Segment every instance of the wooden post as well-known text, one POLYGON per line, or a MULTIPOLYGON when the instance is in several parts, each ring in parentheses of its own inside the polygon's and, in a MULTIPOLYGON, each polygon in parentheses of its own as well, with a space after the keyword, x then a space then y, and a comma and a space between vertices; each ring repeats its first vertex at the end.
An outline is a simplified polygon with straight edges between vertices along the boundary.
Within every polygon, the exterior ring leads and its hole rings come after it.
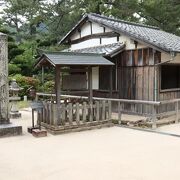
POLYGON ((153 105, 153 109, 152 122, 152 129, 156 129, 157 127, 156 120, 157 122, 156 111, 157 106, 155 105, 153 105))
POLYGON ((45 111, 45 102, 43 102, 43 106, 42 119, 43 119, 42 122, 45 122, 45 116, 46 118, 45 111))
POLYGON ((122 116, 122 105, 120 101, 118 103, 118 124, 121 124, 122 116))
POLYGON ((46 111, 46 102, 43 102, 43 122, 46 123, 47 112, 46 111))
POLYGON ((53 125, 57 126, 57 104, 53 104, 53 125))
POLYGON ((43 86, 43 92, 44 90, 44 66, 42 66, 42 71, 41 78, 41 82, 43 86))
POLYGON ((89 97, 89 101, 91 105, 92 103, 93 94, 92 85, 92 67, 89 66, 88 69, 88 83, 89 97))
POLYGON ((102 102, 102 120, 105 120, 106 116, 105 118, 106 114, 106 110, 105 107, 106 107, 106 103, 104 99, 102 102))
POLYGON ((54 104, 50 103, 50 125, 53 125, 53 105, 54 104))
POLYGON ((32 126, 34 129, 34 109, 32 109, 32 126))
POLYGON ((69 103, 68 105, 69 109, 69 113, 68 111, 69 117, 69 124, 72 125, 73 119, 73 110, 72 103, 69 103))
POLYGON ((179 111, 178 102, 179 101, 175 102, 176 114, 175 124, 176 123, 178 123, 179 119, 179 114, 178 116, 179 111))
POLYGON ((95 102, 96 108, 96 121, 99 121, 100 118, 99 117, 100 108, 99 107, 99 101, 97 101, 95 102))
POLYGON ((87 103, 85 102, 83 102, 83 110, 82 108, 83 118, 82 116, 83 120, 83 123, 86 123, 86 117, 87 107, 87 103))
POLYGON ((79 103, 76 103, 76 123, 79 124, 80 122, 79 109, 79 103))
POLYGON ((61 114, 62 114, 61 118, 61 122, 64 126, 65 122, 65 121, 66 117, 65 119, 66 115, 65 117, 66 113, 66 107, 64 103, 61 105, 61 114))
POLYGON ((51 111, 52 113, 51 107, 51 103, 48 103, 48 124, 51 124, 51 111))
POLYGON ((112 118, 111 116, 112 114, 112 104, 110 100, 108 102, 108 110, 109 120, 113 119, 112 118))
POLYGON ((92 82, 92 67, 89 66, 88 69, 88 82, 89 96, 89 108, 90 106, 89 111, 89 120, 92 121, 93 119, 93 106, 92 108, 93 102, 93 97, 92 82))
POLYGON ((109 79, 110 77, 109 82, 109 88, 110 86, 109 91, 110 98, 112 98, 113 84, 113 66, 110 66, 110 74, 109 79))
POLYGON ((56 66, 55 71, 56 71, 55 74, 55 81, 56 95, 57 112, 57 120, 56 118, 57 122, 55 122, 55 125, 57 125, 61 124, 60 116, 61 114, 61 110, 60 106, 61 100, 60 98, 61 94, 60 79, 60 66, 56 66))

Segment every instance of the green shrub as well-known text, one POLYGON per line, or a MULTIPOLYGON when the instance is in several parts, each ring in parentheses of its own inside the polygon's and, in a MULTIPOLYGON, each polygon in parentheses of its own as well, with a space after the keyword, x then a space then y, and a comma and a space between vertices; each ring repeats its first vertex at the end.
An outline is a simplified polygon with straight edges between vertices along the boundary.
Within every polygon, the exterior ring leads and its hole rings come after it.
POLYGON ((16 79, 16 81, 21 88, 22 88, 24 89, 20 91, 19 96, 23 97, 24 96, 26 95, 29 96, 28 90, 30 87, 34 87, 37 91, 39 88, 40 82, 39 80, 32 77, 30 77, 22 76, 21 74, 17 74, 13 76, 10 76, 9 78, 10 82, 12 79, 16 79))
POLYGON ((53 93, 54 91, 54 85, 55 85, 54 81, 48 81, 46 82, 45 82, 43 87, 44 91, 45 92, 49 93, 53 93))

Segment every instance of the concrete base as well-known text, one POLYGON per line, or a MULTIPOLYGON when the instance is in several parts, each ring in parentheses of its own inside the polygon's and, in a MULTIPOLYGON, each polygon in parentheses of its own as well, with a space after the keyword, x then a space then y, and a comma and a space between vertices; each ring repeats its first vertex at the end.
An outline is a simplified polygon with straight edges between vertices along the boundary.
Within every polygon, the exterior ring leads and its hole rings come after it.
POLYGON ((74 132, 78 132, 88 130, 99 129, 101 128, 112 127, 115 125, 110 121, 112 120, 105 120, 102 122, 103 121, 99 122, 88 122, 85 124, 75 125, 65 126, 67 125, 63 126, 57 126, 49 125, 45 123, 41 123, 42 126, 50 133, 54 135, 62 134, 67 133, 74 132))
POLYGON ((10 118, 15 119, 21 118, 21 113, 17 112, 10 112, 10 118))
POLYGON ((0 127, 0 137, 11 136, 21 135, 22 133, 22 126, 19 126, 11 124, 1 124, 0 127))

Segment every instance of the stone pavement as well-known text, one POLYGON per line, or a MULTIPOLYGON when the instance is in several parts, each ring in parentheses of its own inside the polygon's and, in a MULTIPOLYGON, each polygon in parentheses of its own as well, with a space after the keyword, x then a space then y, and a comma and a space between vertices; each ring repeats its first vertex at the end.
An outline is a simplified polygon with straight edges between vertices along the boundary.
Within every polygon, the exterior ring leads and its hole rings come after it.
POLYGON ((0 139, 0 179, 3 180, 59 180, 137 180, 180 180, 180 156, 178 155, 180 151, 180 138, 153 133, 134 130, 125 128, 117 127, 106 128, 88 131, 66 134, 54 136, 49 134, 47 137, 39 138, 35 138, 26 132, 26 127, 31 124, 31 111, 22 111, 22 119, 16 120, 12 120, 16 125, 21 124, 23 127, 23 135, 21 136, 11 137, 0 139))

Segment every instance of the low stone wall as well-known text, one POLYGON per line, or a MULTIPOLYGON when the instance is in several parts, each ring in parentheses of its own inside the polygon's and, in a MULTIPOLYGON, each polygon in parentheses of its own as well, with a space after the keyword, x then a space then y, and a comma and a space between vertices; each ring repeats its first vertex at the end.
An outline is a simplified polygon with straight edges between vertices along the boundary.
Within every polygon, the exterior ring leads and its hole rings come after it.
POLYGON ((5 125, 0 125, 0 137, 12 136, 21 135, 22 133, 22 126, 18 126, 11 124, 3 124, 5 125))

